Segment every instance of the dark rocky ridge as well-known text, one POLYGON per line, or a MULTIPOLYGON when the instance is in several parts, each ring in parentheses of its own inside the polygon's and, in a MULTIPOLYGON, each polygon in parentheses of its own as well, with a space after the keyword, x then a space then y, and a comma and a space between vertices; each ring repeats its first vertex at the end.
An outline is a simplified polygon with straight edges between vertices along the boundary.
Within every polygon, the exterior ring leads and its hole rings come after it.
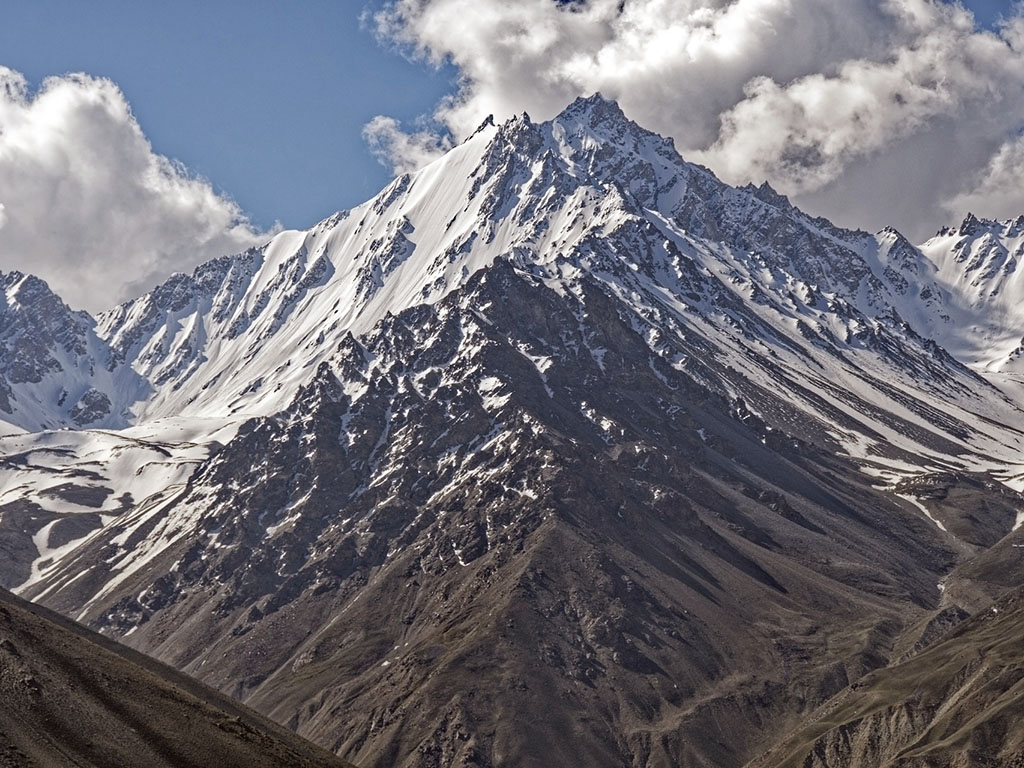
POLYGON ((42 607, 31 605, 0 589, 0 766, 7 768, 227 768, 345 768, 346 763, 226 697, 150 659, 76 625, 42 607))

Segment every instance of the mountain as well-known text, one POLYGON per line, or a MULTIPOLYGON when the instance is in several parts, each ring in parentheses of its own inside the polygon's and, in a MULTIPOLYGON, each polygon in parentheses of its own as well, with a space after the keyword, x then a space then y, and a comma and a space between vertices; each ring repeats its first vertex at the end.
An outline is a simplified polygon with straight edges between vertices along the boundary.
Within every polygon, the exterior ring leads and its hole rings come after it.
POLYGON ((551 122, 487 121, 467 141, 421 171, 398 178, 373 200, 301 232, 283 232, 263 247, 211 262, 83 325, 115 383, 121 428, 30 432, 0 437, 0 579, 23 594, 187 672, 360 765, 744 765, 864 676, 900 661, 923 625, 981 610, 1006 591, 1022 505, 1022 403, 1006 372, 978 362, 955 343, 969 313, 1012 327, 1013 302, 974 302, 940 259, 948 234, 918 249, 892 229, 872 236, 801 213, 768 185, 730 188, 599 96, 576 101, 551 122))
POLYGON ((340 352, 333 365, 351 375, 340 381, 329 365, 278 415, 249 422, 173 495, 124 513, 22 592, 200 677, 354 761, 378 765, 500 764, 508 759, 570 764, 585 742, 589 763, 606 766, 638 754, 665 765, 686 751, 717 764, 739 764, 761 726, 831 693, 883 661, 877 648, 891 644, 906 615, 937 602, 937 582, 956 558, 936 527, 912 507, 881 495, 850 466, 779 434, 661 361, 597 287, 580 286, 587 300, 576 306, 507 266, 497 266, 432 307, 410 309, 340 352), (689 745, 686 734, 711 728, 736 733, 730 743, 689 745), (590 723, 574 723, 579 708, 596 713, 590 723))
POLYGON ((0 590, 0 765, 20 768, 69 766, 99 768, 218 766, 300 768, 344 768, 347 764, 224 696, 156 662, 87 630, 39 606, 33 606, 0 590))
POLYGON ((0 275, 0 420, 28 432, 63 427, 125 427, 130 423, 129 407, 149 394, 149 388, 144 379, 129 368, 112 366, 111 349, 96 335, 95 322, 87 313, 72 311, 38 278, 14 272, 0 275))
POLYGON ((880 249, 887 263, 885 274, 896 295, 896 307, 914 328, 1019 402, 1023 400, 1021 357, 1024 353, 1019 296, 1024 288, 1019 267, 1024 253, 1024 216, 1004 221, 980 219, 969 213, 959 226, 942 228, 937 234, 919 247, 914 247, 895 230, 886 230, 879 234, 880 249))

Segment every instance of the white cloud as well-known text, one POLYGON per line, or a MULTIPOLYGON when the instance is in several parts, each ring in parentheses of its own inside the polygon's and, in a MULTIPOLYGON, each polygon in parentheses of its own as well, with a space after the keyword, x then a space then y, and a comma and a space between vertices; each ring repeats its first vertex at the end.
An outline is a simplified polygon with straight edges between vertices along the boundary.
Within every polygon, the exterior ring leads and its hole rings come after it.
POLYGON ((405 132, 394 118, 378 115, 363 128, 363 136, 370 148, 371 153, 384 164, 393 168, 394 172, 400 174, 413 171, 435 159, 451 148, 451 141, 447 136, 426 130, 414 133, 405 132))
POLYGON ((976 175, 970 188, 950 200, 947 206, 953 216, 961 216, 970 211, 979 213, 987 217, 1004 218, 1015 217, 1024 213, 1022 198, 1024 191, 1024 137, 1018 137, 1003 144, 980 173, 976 175))
POLYGON ((20 269, 43 277, 72 306, 94 310, 105 309, 148 288, 174 270, 186 270, 207 259, 246 248, 266 237, 254 229, 234 202, 216 193, 208 182, 190 175, 183 167, 154 152, 119 89, 110 81, 79 74, 47 79, 36 94, 30 94, 23 75, 0 66, 0 270, 20 269))
POLYGON ((704 163, 731 182, 769 181, 813 209, 840 219, 855 208, 865 219, 843 223, 877 226, 892 222, 886 196, 898 197, 905 225, 935 229, 962 183, 982 168, 997 147, 1024 124, 1024 27, 1019 10, 996 32, 978 30, 970 13, 957 3, 927 0, 522 0, 393 0, 376 17, 378 33, 436 64, 448 60, 460 71, 458 93, 440 103, 432 117, 457 139, 467 136, 488 113, 501 120, 525 109, 538 120, 550 118, 575 96, 599 92, 618 101, 629 116, 649 128, 673 137, 686 158, 704 163), (891 186, 920 172, 920 162, 949 166, 947 180, 909 189, 891 186), (847 177, 855 179, 850 197, 841 192, 847 177), (864 188, 874 189, 869 202, 861 198, 864 188))
POLYGON ((974 110, 983 121, 995 120, 1009 128, 1019 123, 1024 116, 1017 98, 1008 98, 1007 86, 1024 84, 1024 59, 993 34, 975 33, 969 16, 959 7, 907 2, 919 12, 914 17, 918 33, 907 46, 895 48, 885 60, 852 59, 843 63, 834 74, 811 74, 781 86, 767 77, 754 78, 745 86, 745 98, 722 116, 722 129, 716 142, 699 156, 733 180, 764 174, 794 193, 818 189, 839 176, 852 161, 929 127, 937 120, 956 114, 964 123, 976 119, 967 110, 974 110))

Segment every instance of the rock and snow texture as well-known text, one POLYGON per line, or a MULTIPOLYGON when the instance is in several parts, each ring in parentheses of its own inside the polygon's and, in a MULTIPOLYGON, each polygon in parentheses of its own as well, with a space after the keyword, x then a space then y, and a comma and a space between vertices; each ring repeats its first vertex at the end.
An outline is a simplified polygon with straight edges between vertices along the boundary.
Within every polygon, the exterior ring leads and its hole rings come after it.
MULTIPOLYGON (((1024 487, 1022 412, 1013 382, 991 371, 1012 371, 1020 354, 1017 265, 1024 242, 1024 220, 999 223, 968 218, 957 230, 945 229, 919 250, 892 229, 876 235, 844 230, 800 212, 768 186, 733 188, 679 157, 671 142, 628 122, 616 105, 597 96, 578 100, 550 123, 535 124, 525 114, 499 126, 487 120, 469 140, 420 171, 400 177, 365 205, 332 216, 306 232, 282 232, 263 247, 213 261, 99 317, 71 312, 39 279, 7 275, 0 355, 0 418, 27 432, 56 427, 116 428, 190 420, 214 431, 284 411, 326 364, 354 400, 373 387, 381 373, 369 359, 357 376, 345 354, 405 310, 438 302, 499 262, 580 307, 580 327, 587 313, 584 285, 612 297, 618 312, 658 359, 788 436, 844 452, 885 483, 925 472, 985 472, 1015 488, 1024 487)), ((484 374, 477 384, 485 410, 495 418, 522 384, 484 374)), ((518 350, 552 398, 548 377, 559 352, 523 345, 518 350)), ((612 439, 617 426, 583 400, 578 409, 612 439)), ((110 483, 114 499, 129 494, 136 504, 166 487, 138 495, 135 483, 110 483)), ((579 343, 603 371, 605 350, 583 338, 579 343)), ((448 366, 468 365, 475 351, 467 346, 448 366)), ((479 306, 470 317, 485 318, 489 306, 479 306)))
POLYGON ((126 427, 131 421, 130 408, 152 391, 143 378, 127 367, 113 365, 110 349, 96 334, 94 320, 86 313, 72 311, 38 278, 14 272, 0 275, 0 421, 29 432, 62 427, 126 427))
POLYGON ((920 251, 934 270, 934 281, 942 290, 946 301, 939 319, 946 322, 934 322, 926 329, 955 356, 976 369, 997 372, 1022 372, 1020 360, 1024 343, 1024 311, 1021 300, 1024 290, 1024 216, 1008 221, 983 221, 969 215, 958 228, 943 228, 936 236, 922 245, 920 251))
MULTIPOLYGON (((364 587, 381 608, 380 622, 431 659, 441 658, 433 631, 497 583, 539 594, 547 551, 563 540, 589 555, 587 576, 626 585, 667 566, 652 553, 669 546, 672 578, 713 605, 621 586, 623 601, 644 593, 649 617, 627 631, 597 618, 620 609, 581 598, 572 610, 595 621, 565 655, 578 683, 621 664, 642 675, 676 657, 636 648, 675 648, 665 615, 699 615, 684 641, 715 660, 729 649, 710 630, 727 604, 744 616, 752 646, 774 647, 787 625, 760 632, 760 600, 822 587, 853 601, 864 624, 927 601, 953 558, 948 546, 984 547, 1012 532, 1024 482, 1024 402, 1011 380, 1021 345, 1015 281, 1022 225, 969 220, 917 248, 892 229, 870 236, 806 216, 768 186, 733 188, 679 157, 671 142, 630 123, 614 103, 596 97, 578 100, 550 123, 488 121, 467 141, 421 171, 398 178, 374 199, 303 232, 282 232, 261 248, 217 259, 97 318, 70 312, 35 279, 9 275, 0 374, 0 418, 27 432, 0 439, 0 543, 12 556, 0 575, 7 584, 272 710, 275 692, 287 689, 307 705, 296 724, 320 737, 338 726, 317 692, 291 692, 289 673, 310 664, 310 680, 329 668, 346 641, 358 645, 375 671, 349 670, 366 691, 389 669, 389 691, 403 692, 412 666, 374 634, 350 637, 342 613, 370 618, 358 603, 364 587), (629 553, 587 548, 597 539, 626 540, 621 524, 638 537, 629 553), (413 594, 421 580, 460 598, 427 605, 413 594), (835 453, 851 458, 868 476, 846 477, 835 453), (988 504, 981 518, 963 512, 958 497, 988 504), (890 571, 872 574, 876 556, 890 571), (456 574, 477 574, 470 588, 456 574)), ((333 744, 352 758, 385 749, 397 710, 369 707, 371 743, 333 744)), ((491 593, 513 624, 523 618, 507 593, 491 593)), ((726 700, 738 692, 691 681, 694 691, 726 700)), ((819 687, 823 696, 848 673, 842 668, 819 687)), ((639 744, 662 738, 650 730, 634 737, 639 744)), ((802 662, 836 651, 817 647, 802 662)))
MULTIPOLYGON (((262 248, 215 260, 99 317, 98 334, 110 347, 113 369, 134 371, 153 391, 132 406, 136 422, 169 416, 240 418, 278 413, 349 336, 366 334, 385 317, 443 297, 500 259, 565 295, 572 295, 584 277, 595 279, 621 301, 634 327, 664 359, 700 378, 709 354, 733 367, 732 381, 710 381, 760 413, 762 390, 783 391, 794 413, 818 423, 844 451, 865 458, 906 450, 939 467, 987 469, 1015 461, 1021 445, 1011 426, 1021 417, 1017 407, 976 374, 964 296, 950 270, 925 257, 947 247, 948 233, 918 251, 893 230, 875 236, 842 230, 803 214, 767 186, 735 189, 680 158, 670 142, 627 121, 615 104, 596 97, 578 100, 550 123, 535 124, 525 115, 499 126, 486 121, 472 138, 418 173, 400 177, 366 205, 333 216, 306 232, 283 232, 262 248), (679 345, 700 345, 700 354, 685 356, 679 345)), ((976 245, 959 243, 965 275, 1007 269, 1014 257, 980 256, 988 241, 978 227, 976 245)), ((1016 348, 1006 340, 1015 307, 975 305, 975 316, 993 317, 1006 348, 993 354, 1012 357, 1016 348)), ((73 413, 92 418, 103 409, 102 394, 88 394, 73 413)), ((989 285, 986 296, 1013 303, 1006 280, 989 285)), ((779 413, 780 429, 796 417, 779 413)))
POLYGON ((149 427, 137 427, 116 432, 96 430, 67 430, 0 437, 0 538, 6 555, 0 569, 5 585, 27 587, 43 578, 66 555, 138 506, 148 504, 182 487, 196 466, 210 455, 210 440, 224 435, 211 433, 209 425, 171 422, 149 427), (191 439, 201 435, 201 443, 191 439))
MULTIPOLYGON (((847 621, 874 628, 862 637, 887 641, 914 600, 927 600, 952 560, 941 531, 916 508, 887 496, 820 450, 769 426, 742 404, 708 389, 655 351, 602 281, 584 276, 567 296, 505 260, 436 302, 386 317, 369 333, 347 338, 280 413, 245 421, 234 438, 195 467, 180 488, 129 509, 22 588, 21 592, 196 675, 360 764, 413 766, 490 765, 480 755, 505 753, 514 764, 572 764, 578 742, 563 739, 567 710, 623 714, 594 717, 583 729, 587 765, 612 765, 655 744, 651 765, 674 765, 685 734, 727 728, 737 735, 728 745, 693 745, 706 764, 738 766, 767 720, 790 713, 785 696, 773 696, 755 732, 741 701, 751 683, 731 667, 766 671, 765 696, 794 680, 827 695, 864 671, 866 647, 820 645, 847 621), (652 719, 643 694, 656 678, 668 716, 652 719), (693 699, 712 703, 686 714, 693 699), (833 668, 822 683, 819 665, 833 668)), ((729 377, 728 366, 708 355, 703 377, 729 377)), ((678 354, 697 357, 701 349, 683 346, 678 354)))

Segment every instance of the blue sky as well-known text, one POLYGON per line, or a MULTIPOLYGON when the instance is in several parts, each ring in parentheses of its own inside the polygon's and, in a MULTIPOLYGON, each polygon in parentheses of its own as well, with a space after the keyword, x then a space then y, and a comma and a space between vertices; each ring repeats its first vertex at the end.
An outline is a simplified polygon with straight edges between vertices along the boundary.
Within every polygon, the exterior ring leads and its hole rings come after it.
POLYGON ((45 76, 79 71, 110 78, 121 87, 156 151, 179 160, 234 198, 259 226, 268 227, 278 220, 290 227, 306 227, 336 210, 363 202, 387 182, 390 173, 371 157, 361 136, 362 125, 382 112, 407 121, 429 112, 440 96, 450 89, 454 72, 434 70, 382 47, 359 20, 362 9, 375 6, 355 0, 237 0, 154 2, 147 0, 33 0, 3 3, 0 31, 0 64, 21 72, 36 86, 45 76))
POLYGON ((987 25, 995 23, 1001 15, 1007 14, 1012 4, 1011 0, 969 0, 964 4, 972 10, 980 22, 987 25))

